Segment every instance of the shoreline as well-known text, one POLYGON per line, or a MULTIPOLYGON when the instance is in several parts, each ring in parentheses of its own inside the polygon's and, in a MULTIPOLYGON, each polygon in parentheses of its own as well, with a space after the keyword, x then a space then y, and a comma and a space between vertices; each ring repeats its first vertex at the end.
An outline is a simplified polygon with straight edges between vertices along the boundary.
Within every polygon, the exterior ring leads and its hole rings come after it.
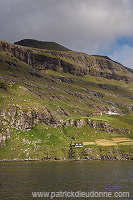
POLYGON ((120 159, 116 158, 106 159, 108 158, 104 159, 101 158, 97 159, 65 159, 53 158, 41 159, 43 158, 39 159, 41 158, 29 159, 6 159, 0 160, 0 162, 35 162, 42 161, 40 162, 45 161, 131 161, 133 160, 132 156, 131 158, 122 158, 120 159))

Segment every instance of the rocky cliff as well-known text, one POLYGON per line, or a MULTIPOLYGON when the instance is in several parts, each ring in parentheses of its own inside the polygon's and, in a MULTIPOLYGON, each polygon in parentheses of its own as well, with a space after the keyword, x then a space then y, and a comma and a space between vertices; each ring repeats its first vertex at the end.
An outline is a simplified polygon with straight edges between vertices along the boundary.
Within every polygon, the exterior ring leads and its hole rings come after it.
POLYGON ((22 61, 28 64, 33 66, 36 70, 46 70, 48 69, 57 71, 62 72, 69 73, 82 76, 87 75, 102 77, 110 79, 120 80, 124 80, 127 82, 131 82, 133 79, 133 72, 131 69, 129 70, 122 65, 116 62, 115 62, 107 57, 101 56, 91 56, 86 54, 75 52, 70 51, 66 52, 55 51, 49 50, 44 50, 32 48, 33 49, 12 44, 2 41, 0 43, 0 51, 8 52, 8 56, 13 56, 22 61))
POLYGON ((5 140, 11 137, 10 136, 10 135, 13 128, 18 129, 16 130, 26 131, 30 130, 34 128, 36 124, 41 123, 43 123, 50 126, 54 126, 57 124, 55 120, 50 112, 47 108, 43 108, 43 110, 39 111, 33 110, 35 109, 29 110, 25 110, 23 107, 19 106, 11 106, 10 108, 6 109, 1 109, 0 112, 0 119, 1 129, 2 133, 0 133, 0 146, 5 144, 5 140))

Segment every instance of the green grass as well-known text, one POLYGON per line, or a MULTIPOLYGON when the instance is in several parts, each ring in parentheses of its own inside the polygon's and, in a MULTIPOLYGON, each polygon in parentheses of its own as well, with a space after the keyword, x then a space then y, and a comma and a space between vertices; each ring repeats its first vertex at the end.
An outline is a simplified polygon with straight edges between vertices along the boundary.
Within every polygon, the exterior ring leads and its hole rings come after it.
POLYGON ((63 46, 58 44, 59 43, 51 42, 46 42, 40 41, 29 39, 26 39, 13 43, 18 45, 25 46, 34 48, 45 49, 51 50, 62 51, 70 51, 70 50, 63 46))
POLYGON ((128 115, 118 116, 120 115, 116 116, 112 115, 106 115, 104 114, 100 116, 96 115, 98 116, 92 116, 89 118, 95 121, 106 122, 110 124, 115 127, 124 128, 130 129, 132 131, 133 122, 133 118, 132 115, 128 115))
POLYGON ((12 131, 10 139, 6 139, 6 146, 0 150, 0 160, 4 159, 4 158, 9 159, 13 159, 15 158, 20 159, 33 158, 31 159, 38 158, 48 157, 51 158, 60 158, 65 157, 67 156, 67 152, 69 148, 69 141, 67 137, 56 129, 52 127, 50 127, 44 124, 38 124, 34 129, 26 132, 15 130, 15 129, 12 131))
POLYGON ((56 58, 71 64, 76 65, 77 65, 77 63, 73 61, 72 61, 69 59, 65 58, 61 56, 59 57, 58 55, 58 57, 53 55, 49 53, 46 53, 39 51, 36 52, 40 55, 43 55, 47 57, 56 58))

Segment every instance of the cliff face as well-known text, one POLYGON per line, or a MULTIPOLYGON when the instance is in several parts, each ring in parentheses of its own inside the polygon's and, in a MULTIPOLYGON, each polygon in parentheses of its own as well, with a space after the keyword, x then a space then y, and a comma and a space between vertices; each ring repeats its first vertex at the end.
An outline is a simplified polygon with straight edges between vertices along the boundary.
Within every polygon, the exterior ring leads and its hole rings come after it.
POLYGON ((0 133, 0 146, 6 145, 5 144, 5 140, 11 137, 10 136, 10 135, 13 128, 19 130, 23 131, 27 131, 33 129, 37 123, 43 123, 50 126, 55 126, 56 122, 56 121, 48 109, 44 108, 40 111, 37 111, 33 109, 31 110, 26 110, 23 108, 19 106, 12 106, 11 108, 7 109, 1 109, 0 112, 0 123, 2 127, 1 129, 2 133, 0 133))
POLYGON ((67 52, 63 52, 47 50, 32 49, 30 48, 15 45, 5 42, 1 41, 0 44, 0 51, 3 51, 8 52, 8 56, 13 56, 22 61, 28 64, 33 66, 36 70, 42 70, 51 69, 57 71, 83 76, 85 75, 89 75, 107 78, 110 79, 120 80, 124 80, 127 82, 131 82, 133 79, 133 74, 132 70, 129 70, 120 64, 115 62, 111 60, 107 57, 97 56, 90 56, 86 54, 69 51, 67 52))
POLYGON ((130 134, 130 130, 122 128, 117 128, 112 125, 111 125, 106 122, 100 122, 88 119, 87 120, 81 119, 77 120, 71 120, 63 123, 65 124, 63 124, 66 128, 67 126, 71 126, 75 125, 77 127, 75 128, 80 128, 86 125, 90 126, 92 128, 100 131, 104 131, 110 134, 111 133, 117 134, 121 134, 125 135, 126 133, 130 134))

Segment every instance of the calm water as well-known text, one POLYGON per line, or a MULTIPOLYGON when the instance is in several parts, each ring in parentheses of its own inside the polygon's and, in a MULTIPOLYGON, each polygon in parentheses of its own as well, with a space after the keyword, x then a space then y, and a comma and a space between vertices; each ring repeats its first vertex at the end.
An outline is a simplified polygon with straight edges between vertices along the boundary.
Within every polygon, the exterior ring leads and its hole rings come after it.
POLYGON ((89 192, 93 191, 98 192, 113 192, 117 191, 126 192, 130 192, 130 198, 85 198, 81 197, 77 198, 61 198, 52 198, 55 199, 114 199, 123 199, 121 200, 129 199, 133 199, 133 161, 63 161, 65 162, 60 161, 52 162, 6 162, 0 163, 0 199, 3 200, 7 199, 8 200, 13 199, 17 200, 19 199, 24 200, 29 199, 52 199, 50 198, 32 198, 32 192, 38 191, 45 192, 74 191, 89 192))

